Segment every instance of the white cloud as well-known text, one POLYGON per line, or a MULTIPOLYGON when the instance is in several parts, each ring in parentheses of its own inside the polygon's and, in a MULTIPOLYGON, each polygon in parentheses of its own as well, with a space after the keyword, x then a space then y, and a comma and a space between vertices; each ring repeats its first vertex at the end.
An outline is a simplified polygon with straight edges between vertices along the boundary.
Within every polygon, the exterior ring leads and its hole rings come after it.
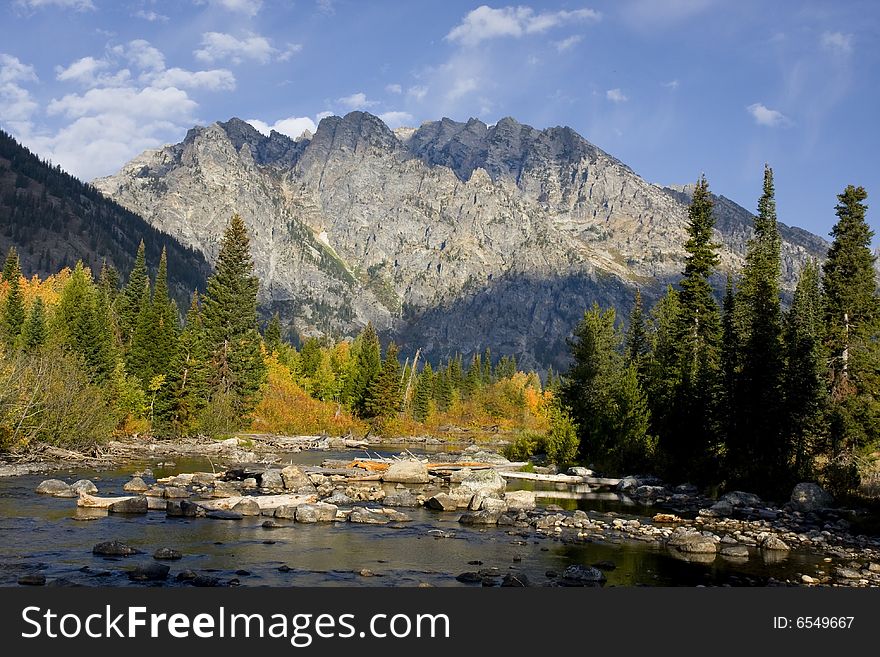
POLYGON ((669 81, 661 83, 663 87, 673 90, 677 90, 680 85, 679 79, 674 79, 669 81))
POLYGON ((106 69, 110 65, 106 61, 87 56, 73 62, 66 68, 60 66, 56 67, 56 78, 60 81, 74 81, 89 84, 93 84, 99 71, 106 69))
POLYGON ((618 88, 606 90, 606 98, 610 101, 616 103, 620 103, 628 101, 628 97, 618 88))
POLYGON ((277 51, 265 37, 254 34, 239 39, 229 34, 217 32, 207 32, 202 35, 201 48, 194 52, 196 58, 202 61, 211 63, 220 60, 227 59, 238 65, 245 60, 252 60, 262 64, 269 63, 277 51))
POLYGON ((578 43, 582 41, 583 38, 582 35, 572 35, 562 40, 554 42, 554 44, 558 52, 563 52, 570 49, 578 43))
POLYGON ((447 94, 447 98, 450 100, 456 100, 478 89, 478 81, 474 78, 463 78, 455 81, 447 94))
POLYGON ((225 69, 217 69, 201 71, 190 71, 179 68, 171 68, 146 78, 153 87, 163 88, 174 87, 184 89, 204 89, 212 91, 224 91, 235 90, 236 80, 233 74, 225 69))
POLYGON ((196 102, 188 98, 185 91, 172 87, 162 89, 153 87, 147 87, 139 90, 133 87, 120 88, 93 88, 82 94, 69 94, 59 99, 53 99, 47 106, 47 115, 62 115, 68 118, 77 118, 89 115, 106 113, 113 114, 123 112, 128 116, 139 118, 171 120, 178 118, 182 119, 190 117, 197 106, 196 102))
POLYGON ((768 108, 761 103, 755 103, 745 108, 752 116, 757 124, 763 126, 772 127, 780 125, 788 125, 789 119, 783 114, 776 110, 768 108))
POLYGON ((407 95, 413 98, 417 101, 422 101, 428 92, 428 86, 416 85, 407 89, 407 95))
POLYGON ((316 0, 316 6, 319 12, 329 15, 335 14, 335 0, 316 0))
POLYGON ((246 121, 260 132, 268 136, 273 130, 280 133, 295 139, 299 137, 307 130, 313 135, 317 128, 316 123, 313 119, 307 117, 290 117, 276 121, 271 127, 265 122, 258 119, 250 119, 246 121))
POLYGON ((591 9, 566 10, 536 14, 532 8, 526 6, 494 8, 483 5, 468 13, 461 22, 446 35, 445 39, 460 43, 465 46, 475 46, 486 40, 503 37, 512 37, 517 38, 527 34, 542 33, 562 25, 585 21, 596 22, 602 17, 599 13, 591 9))
POLYGON ((397 94, 401 94, 403 91, 401 84, 389 84, 384 88, 388 93, 397 94))
POLYGON ((132 66, 142 70, 149 70, 162 71, 165 67, 165 62, 164 55, 147 41, 142 39, 138 39, 130 42, 126 45, 122 45, 116 46, 109 51, 114 55, 125 58, 132 66))
POLYGON ((823 48, 830 51, 842 54, 851 54, 853 47, 853 35, 839 32, 824 32, 821 36, 820 42, 823 48))
POLYGON ((30 127, 30 119, 34 112, 38 109, 38 105, 31 96, 30 92, 18 83, 34 82, 39 81, 32 66, 24 64, 17 58, 8 54, 0 53, 0 120, 15 132, 27 132, 30 127))
POLYGON ((287 61, 295 54, 301 52, 303 48, 303 44, 292 43, 288 43, 286 49, 277 57, 277 61, 281 61, 282 62, 287 61))
POLYGON ((338 98, 337 101, 339 103, 344 107, 350 110, 360 110, 377 105, 377 101, 368 100, 366 94, 362 92, 357 92, 349 96, 338 98))
POLYGON ((403 111, 390 111, 378 115, 381 120, 390 128, 393 129, 404 126, 411 125, 414 123, 414 118, 410 113, 403 111))
POLYGON ((324 110, 326 111, 319 112, 316 116, 316 120, 318 123, 325 118, 329 117, 334 116, 333 112, 324 110))
POLYGON ((169 20, 168 16, 163 15, 152 11, 139 10, 133 14, 134 17, 149 21, 150 22, 165 22, 169 20))
POLYGON ((208 4, 214 7, 218 7, 229 11, 242 13, 253 18, 260 10, 262 6, 262 0, 196 0, 196 4, 201 5, 208 4))
POLYGON ((91 0, 17 0, 16 5, 20 7, 36 9, 44 7, 56 7, 68 9, 72 9, 78 11, 95 10, 95 6, 91 0))

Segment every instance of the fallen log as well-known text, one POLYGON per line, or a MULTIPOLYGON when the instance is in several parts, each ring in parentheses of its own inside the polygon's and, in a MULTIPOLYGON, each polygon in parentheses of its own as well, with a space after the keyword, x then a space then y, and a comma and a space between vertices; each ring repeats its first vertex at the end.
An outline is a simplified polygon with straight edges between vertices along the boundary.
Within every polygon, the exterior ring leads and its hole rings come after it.
POLYGON ((113 503, 131 499, 138 496, 101 497, 95 496, 82 492, 81 492, 77 501, 77 506, 87 508, 95 508, 108 509, 113 503))
POLYGON ((235 496, 213 500, 197 500, 193 502, 207 511, 230 510, 237 504, 244 500, 253 500, 257 502, 260 507, 261 511, 268 510, 273 510, 283 505, 296 506, 317 501, 317 495, 312 494, 308 495, 296 494, 281 494, 277 495, 235 496))

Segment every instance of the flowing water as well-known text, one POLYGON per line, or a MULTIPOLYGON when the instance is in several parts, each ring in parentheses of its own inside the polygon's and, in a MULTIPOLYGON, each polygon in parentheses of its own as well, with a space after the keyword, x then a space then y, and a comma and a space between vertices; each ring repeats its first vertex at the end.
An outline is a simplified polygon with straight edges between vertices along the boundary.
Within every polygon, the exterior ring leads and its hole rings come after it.
MULTIPOLYGON (((186 569, 245 586, 296 586, 319 585, 364 586, 480 586, 458 582, 455 576, 462 572, 494 569, 496 583, 505 574, 525 575, 532 584, 543 585, 553 582, 547 571, 562 572, 568 565, 613 562, 617 568, 606 571, 607 585, 764 585, 770 577, 798 581, 801 573, 814 574, 821 565, 820 555, 795 552, 770 561, 758 550, 744 563, 716 557, 709 563, 687 562, 658 545, 636 541, 567 544, 536 535, 532 530, 506 527, 465 527, 457 522, 460 514, 435 512, 424 509, 400 509, 412 517, 413 522, 388 525, 361 525, 352 523, 296 524, 274 529, 262 528, 263 516, 231 521, 200 518, 168 518, 161 511, 132 517, 76 510, 75 500, 37 495, 34 490, 41 480, 55 477, 70 482, 83 478, 94 480, 102 495, 119 495, 132 473, 149 466, 156 477, 212 469, 207 459, 177 460, 172 466, 146 461, 102 472, 79 470, 42 475, 0 478, 0 585, 15 585, 22 574, 43 573, 50 584, 84 585, 143 586, 128 579, 128 569, 153 562, 151 555, 158 547, 171 547, 183 553, 182 560, 170 562, 171 574, 163 586, 179 586, 175 576, 186 569), (115 538, 144 551, 139 555, 114 560, 92 555, 92 546, 115 538)), ((644 520, 654 514, 649 507, 627 504, 608 493, 578 493, 577 488, 539 485, 539 503, 644 520)), ((328 458, 351 458, 363 452, 305 451, 284 459, 305 465, 316 465, 328 458)), ((534 482, 510 482, 510 488, 525 488, 534 482)))

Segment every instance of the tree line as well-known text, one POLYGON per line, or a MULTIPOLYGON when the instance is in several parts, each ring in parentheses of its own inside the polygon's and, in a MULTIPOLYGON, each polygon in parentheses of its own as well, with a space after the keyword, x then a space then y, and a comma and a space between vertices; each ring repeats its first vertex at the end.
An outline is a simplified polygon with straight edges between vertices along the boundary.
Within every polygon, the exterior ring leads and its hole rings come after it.
POLYGON ((880 420, 880 318, 871 241, 873 234, 865 220, 867 195, 863 187, 848 186, 838 197, 832 243, 825 263, 809 262, 801 272, 790 307, 783 309, 780 288, 781 258, 772 169, 765 167, 763 190, 742 270, 728 275, 726 291, 720 304, 715 298, 709 279, 717 270, 719 245, 713 242, 713 205, 705 176, 697 182, 690 207, 685 262, 680 285, 669 288, 648 312, 637 292, 626 332, 622 331, 613 309, 587 309, 570 342, 573 364, 562 385, 562 398, 578 427, 579 457, 616 471, 659 472, 673 480, 736 486, 771 493, 789 490, 792 483, 819 477, 837 492, 851 491, 859 484, 859 467, 876 447, 880 420))

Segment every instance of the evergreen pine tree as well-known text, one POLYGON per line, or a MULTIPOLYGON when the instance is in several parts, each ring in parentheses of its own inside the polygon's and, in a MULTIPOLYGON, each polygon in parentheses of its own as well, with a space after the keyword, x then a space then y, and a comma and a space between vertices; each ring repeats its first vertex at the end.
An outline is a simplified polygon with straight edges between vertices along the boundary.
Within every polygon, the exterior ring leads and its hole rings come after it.
POLYGON ((839 493, 858 485, 859 476, 854 457, 860 449, 875 444, 880 436, 880 319, 880 308, 875 291, 874 257, 869 248, 873 234, 865 219, 867 194, 863 188, 850 185, 838 197, 836 209, 838 220, 832 230, 833 242, 823 269, 823 283, 825 307, 825 342, 831 365, 830 452, 831 465, 825 475, 829 483, 839 493))
POLYGON ((629 319, 629 325, 625 340, 625 351, 627 364, 634 365, 641 379, 645 376, 646 364, 649 348, 647 332, 643 308, 641 290, 637 288, 631 313, 629 319))
POLYGON ((38 296, 33 301, 28 318, 24 326, 22 333, 22 341, 25 351, 30 352, 36 351, 45 344, 48 332, 46 322, 45 306, 42 298, 38 296))
POLYGON ((401 375, 401 368, 398 358, 398 348, 392 341, 387 348, 385 358, 378 376, 374 378, 370 386, 365 404, 366 417, 384 419, 391 418, 399 412, 402 404, 401 375))
POLYGON ((240 424, 253 408, 260 387, 266 376, 266 368, 261 349, 261 340, 257 327, 257 297, 259 286, 250 252, 250 240, 243 220, 236 214, 232 218, 223 236, 214 272, 208 281, 202 314, 206 340, 211 356, 214 391, 222 404, 230 404, 235 417, 230 420, 240 424))
POLYGON ((785 346, 786 364, 784 377, 785 401, 785 412, 784 425, 793 456, 793 470, 798 480, 804 480, 812 477, 812 459, 823 442, 827 431, 825 420, 827 397, 825 385, 827 378, 827 370, 823 347, 823 312, 818 264, 814 261, 807 264, 800 276, 791 306, 785 320, 785 346))
POLYGON ((430 362, 426 362, 424 367, 417 379, 412 404, 412 409, 413 419, 419 422, 424 422, 427 417, 429 410, 429 403, 433 397, 434 379, 434 375, 430 362))
POLYGON ((18 255, 14 247, 10 247, 3 269, 3 281, 7 284, 8 289, 0 318, 2 318, 2 335, 10 345, 14 345, 24 326, 26 315, 23 292, 21 286, 21 272, 18 255))
POLYGON ((116 314, 119 319, 119 327, 123 344, 128 344, 135 329, 141 309, 140 304, 142 297, 144 286, 149 284, 145 258, 145 246, 142 240, 138 248, 133 268, 130 274, 126 285, 116 300, 116 314))
POLYGON ((472 357, 470 365, 461 386, 462 392, 465 398, 470 398, 479 390, 482 384, 482 366, 480 356, 481 355, 477 354, 472 357))
POLYGON ((151 379, 156 373, 153 366, 154 360, 152 352, 156 334, 156 328, 152 311, 152 298, 149 279, 145 279, 141 294, 137 318, 130 335, 130 342, 126 355, 126 371, 138 379, 145 390, 151 379))
POLYGON ((765 166, 763 192, 758 205, 759 211, 755 221, 755 234, 749 243, 734 314, 741 346, 740 360, 732 410, 736 416, 736 429, 727 437, 728 470, 732 479, 749 487, 774 485, 787 488, 788 449, 781 425, 783 359, 779 277, 781 271, 780 248, 781 242, 777 225, 772 168, 765 166))
POLYGON ((379 341, 372 323, 369 323, 359 337, 360 342, 355 361, 352 381, 351 400, 352 408, 359 417, 368 417, 367 401, 369 390, 373 382, 378 376, 382 366, 379 341))
POLYGON ((726 441, 730 440, 737 430, 737 387, 739 379, 739 361, 741 348, 736 318, 736 296, 732 276, 728 273, 722 311, 721 371, 724 426, 723 431, 726 441))

